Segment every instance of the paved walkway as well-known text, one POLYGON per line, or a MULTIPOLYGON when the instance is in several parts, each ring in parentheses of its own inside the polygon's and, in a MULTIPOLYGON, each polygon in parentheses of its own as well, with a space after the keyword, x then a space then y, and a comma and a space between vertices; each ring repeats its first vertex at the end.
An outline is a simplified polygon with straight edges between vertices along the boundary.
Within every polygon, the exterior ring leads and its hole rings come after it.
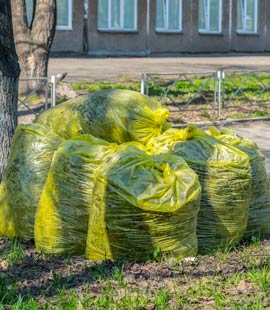
POLYGON ((68 73, 66 80, 73 81, 88 80, 86 81, 119 79, 121 77, 125 77, 139 80, 142 72, 170 73, 203 71, 213 71, 219 68, 250 69, 266 69, 270 70, 270 55, 261 54, 257 55, 236 55, 194 56, 170 57, 154 57, 120 58, 92 58, 88 57, 72 58, 51 58, 49 62, 49 75, 66 72, 68 73))

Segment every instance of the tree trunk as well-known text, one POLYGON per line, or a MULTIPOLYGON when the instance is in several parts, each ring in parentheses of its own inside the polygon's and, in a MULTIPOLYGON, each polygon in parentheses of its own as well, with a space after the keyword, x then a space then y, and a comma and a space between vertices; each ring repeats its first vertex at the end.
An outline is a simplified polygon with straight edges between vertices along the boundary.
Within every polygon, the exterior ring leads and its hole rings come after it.
MULTIPOLYGON (((19 57, 19 61, 21 68, 21 78, 47 77, 48 62, 50 47, 51 47, 55 32, 56 20, 56 0, 38 0, 34 1, 34 11, 32 23, 28 27, 25 0, 12 0, 12 9, 13 25, 16 49, 19 57)), ((33 87, 37 87, 38 82, 21 82, 19 89, 19 93, 26 93, 33 89, 33 87)))
POLYGON ((13 36, 11 14, 10 0, 0 0, 0 182, 7 163, 12 136, 17 125, 17 109, 18 87, 18 80, 20 71, 17 57, 15 49, 13 36))

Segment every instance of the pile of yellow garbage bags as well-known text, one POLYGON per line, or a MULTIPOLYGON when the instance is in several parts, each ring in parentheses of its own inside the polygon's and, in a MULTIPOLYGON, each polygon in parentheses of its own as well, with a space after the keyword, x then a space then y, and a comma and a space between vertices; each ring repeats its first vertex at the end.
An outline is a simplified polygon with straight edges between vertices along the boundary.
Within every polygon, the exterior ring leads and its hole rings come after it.
POLYGON ((234 244, 255 233, 270 234, 270 187, 265 168, 264 157, 253 141, 240 137, 233 130, 221 130, 211 127, 205 132, 191 125, 183 129, 173 129, 168 121, 169 111, 153 99, 133 91, 121 90, 106 90, 72 99, 40 114, 33 124, 18 126, 13 139, 9 161, 0 188, 0 236, 35 240, 36 249, 44 253, 64 255, 83 255, 89 260, 128 259, 151 260, 157 248, 161 253, 172 255, 179 259, 234 244))

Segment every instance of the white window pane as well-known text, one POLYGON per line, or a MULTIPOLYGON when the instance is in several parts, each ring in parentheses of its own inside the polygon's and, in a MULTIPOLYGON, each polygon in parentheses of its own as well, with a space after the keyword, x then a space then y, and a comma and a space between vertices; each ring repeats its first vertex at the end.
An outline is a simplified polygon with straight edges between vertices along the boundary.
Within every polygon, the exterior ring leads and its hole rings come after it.
POLYGON ((111 0, 111 27, 114 28, 120 28, 121 25, 120 20, 120 0, 111 0))
POLYGON ((108 28, 108 0, 99 0, 98 3, 98 28, 108 28))
POLYGON ((247 4, 246 13, 246 31, 249 32, 255 32, 255 2, 257 1, 253 0, 247 0, 246 6, 247 4))
POLYGON ((243 7, 243 0, 238 0, 237 3, 237 29, 239 30, 243 30, 243 16, 244 12, 243 7))
POLYGON ((58 0, 56 1, 57 7, 57 26, 68 26, 69 24, 69 0, 58 0))
POLYGON ((207 13, 206 1, 204 0, 200 0, 199 3, 199 29, 204 30, 206 30, 207 26, 206 28, 206 11, 207 13))
POLYGON ((168 25, 168 29, 173 30, 179 30, 179 20, 180 18, 179 13, 180 1, 178 0, 169 0, 169 10, 168 15, 169 13, 168 25))
POLYGON ((218 0, 210 0, 210 8, 209 25, 210 31, 216 31, 216 32, 220 31, 219 26, 220 22, 220 18, 219 14, 220 10, 220 1, 218 0))
POLYGON ((129 29, 134 29, 135 27, 135 2, 137 1, 133 0, 125 0, 124 3, 124 28, 129 29))
POLYGON ((165 28, 165 4, 166 6, 165 0, 157 0, 156 15, 156 27, 159 28, 165 28))
POLYGON ((25 0, 26 10, 27 20, 28 26, 30 26, 32 22, 33 16, 34 0, 25 0))

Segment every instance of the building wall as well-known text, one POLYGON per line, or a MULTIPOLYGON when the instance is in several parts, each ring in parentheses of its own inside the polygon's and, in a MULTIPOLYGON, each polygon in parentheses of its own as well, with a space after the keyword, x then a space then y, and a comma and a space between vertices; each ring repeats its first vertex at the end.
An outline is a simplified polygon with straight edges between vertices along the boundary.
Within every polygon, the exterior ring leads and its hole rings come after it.
MULTIPOLYGON (((192 30, 192 14, 182 14, 182 29, 181 33, 172 33, 156 32, 156 1, 150 1, 150 12, 149 42, 149 49, 150 53, 173 53, 190 52, 192 48, 192 39, 190 33, 191 28, 192 30)), ((188 0, 182 0, 182 12, 191 12, 192 5, 192 1, 188 0)))
MULTIPOLYGON (((237 33, 237 0, 223 0, 222 21, 222 32, 219 34, 211 34, 199 33, 198 26, 199 0, 182 0, 183 7, 182 22, 182 33, 161 33, 156 31, 156 0, 138 0, 137 31, 133 32, 98 31, 98 0, 88 0, 88 33, 89 55, 114 55, 144 56, 157 53, 212 53, 219 52, 224 53, 231 52, 257 52, 270 51, 270 0, 259 0, 258 29, 258 33, 250 35, 237 33)), ((84 0, 73 0, 73 30, 57 30, 52 48, 52 52, 82 52, 83 48, 83 4, 84 0)))
POLYGON ((98 0, 89 0, 88 9, 88 33, 89 55, 147 55, 147 41, 146 22, 147 0, 138 0, 137 31, 133 32, 119 31, 98 31, 98 0))
POLYGON ((84 6, 84 0, 73 0, 72 25, 72 30, 56 30, 54 39, 51 50, 53 52, 72 52, 79 53, 83 51, 83 28, 84 6))
POLYGON ((266 0, 266 13, 265 11, 266 19, 266 23, 265 28, 266 28, 265 45, 265 51, 270 51, 270 0, 266 0))
POLYGON ((230 38, 230 34, 229 30, 230 24, 230 0, 222 0, 222 12, 221 33, 216 34, 202 33, 199 32, 199 0, 192 0, 192 9, 191 7, 192 23, 191 28, 192 30, 190 34, 191 38, 191 47, 190 51, 195 53, 218 52, 229 52, 230 48, 230 43, 229 45, 230 38))
POLYGON ((266 26, 269 24, 269 15, 267 10, 269 10, 269 0, 259 0, 258 17, 258 34, 239 34, 237 31, 237 5, 236 1, 233 1, 232 18, 232 26, 233 32, 232 30, 231 50, 238 52, 262 52, 266 50, 266 37, 269 36, 269 27, 266 26), (268 32, 267 30, 268 27, 268 32))

